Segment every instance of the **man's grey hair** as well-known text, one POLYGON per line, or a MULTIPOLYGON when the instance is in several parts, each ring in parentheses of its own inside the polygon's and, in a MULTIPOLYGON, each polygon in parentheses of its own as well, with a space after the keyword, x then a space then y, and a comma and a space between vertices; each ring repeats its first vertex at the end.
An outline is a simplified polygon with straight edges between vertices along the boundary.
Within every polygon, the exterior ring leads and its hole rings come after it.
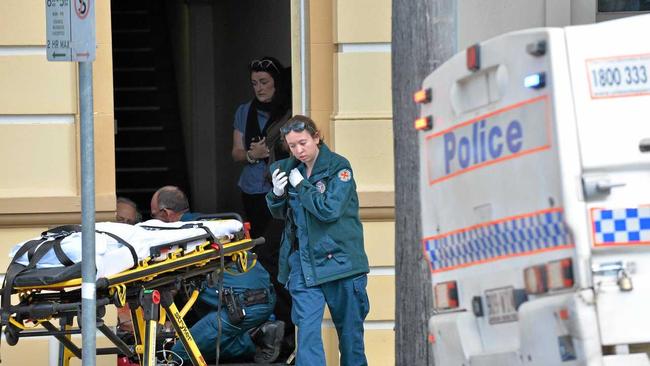
POLYGON ((142 215, 139 210, 136 203, 130 199, 125 197, 118 197, 117 199, 117 203, 123 203, 133 207, 136 213, 136 223, 138 223, 142 221, 142 215))
POLYGON ((166 208, 178 213, 181 213, 189 210, 189 203, 187 197, 184 192, 175 186, 166 186, 161 188, 157 191, 158 195, 158 208, 162 210, 166 208))

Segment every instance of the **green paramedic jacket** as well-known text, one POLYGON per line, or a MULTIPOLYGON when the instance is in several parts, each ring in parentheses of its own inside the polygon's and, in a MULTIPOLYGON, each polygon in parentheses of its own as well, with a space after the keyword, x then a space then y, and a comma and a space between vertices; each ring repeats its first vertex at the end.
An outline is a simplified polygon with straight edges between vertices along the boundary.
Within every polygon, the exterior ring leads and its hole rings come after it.
MULTIPOLYGON (((288 260, 291 250, 291 245, 296 235, 292 212, 287 191, 295 190, 298 194, 304 213, 307 228, 308 246, 300 246, 300 258, 306 286, 313 286, 369 271, 368 261, 364 248, 362 226, 359 217, 359 203, 351 168, 347 159, 331 151, 326 145, 322 144, 310 177, 305 179, 294 189, 288 182, 283 196, 277 197, 272 191, 267 194, 266 200, 273 217, 285 220, 285 227, 279 254, 279 282, 286 284, 289 272, 288 260)), ((271 173, 278 167, 287 174, 302 162, 293 157, 274 162, 270 168, 271 173)))

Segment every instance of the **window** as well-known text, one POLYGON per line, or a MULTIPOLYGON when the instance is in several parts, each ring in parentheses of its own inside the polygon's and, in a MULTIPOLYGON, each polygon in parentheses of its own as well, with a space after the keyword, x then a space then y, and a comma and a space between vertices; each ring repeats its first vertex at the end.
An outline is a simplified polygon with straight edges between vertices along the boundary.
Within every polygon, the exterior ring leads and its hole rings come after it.
POLYGON ((621 12, 644 11, 650 11, 650 0, 598 0, 598 12, 621 12))

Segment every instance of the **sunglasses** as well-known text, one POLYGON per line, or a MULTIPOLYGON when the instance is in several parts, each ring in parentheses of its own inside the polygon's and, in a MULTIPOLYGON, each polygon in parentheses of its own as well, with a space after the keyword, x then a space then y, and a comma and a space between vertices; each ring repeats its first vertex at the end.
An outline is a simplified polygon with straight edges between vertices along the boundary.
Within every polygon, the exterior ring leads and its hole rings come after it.
POLYGON ((303 131, 306 129, 312 134, 316 131, 312 131, 312 128, 305 124, 305 122, 299 121, 295 122, 292 122, 280 128, 281 135, 284 136, 290 132, 293 131, 298 133, 303 131))
POLYGON ((260 71, 270 70, 271 68, 275 69, 275 71, 279 73, 280 71, 277 66, 273 63, 273 61, 266 59, 262 59, 264 60, 253 60, 250 64, 250 69, 253 70, 262 70, 260 71))

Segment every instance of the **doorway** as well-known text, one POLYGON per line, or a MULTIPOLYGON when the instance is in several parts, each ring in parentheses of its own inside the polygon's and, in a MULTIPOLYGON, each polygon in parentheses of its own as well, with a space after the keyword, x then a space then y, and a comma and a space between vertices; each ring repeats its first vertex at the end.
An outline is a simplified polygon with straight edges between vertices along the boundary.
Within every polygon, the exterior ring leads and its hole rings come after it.
POLYGON ((149 217, 150 198, 158 187, 175 184, 187 193, 193 212, 243 212, 237 184, 241 166, 233 162, 231 156, 234 114, 238 105, 251 100, 253 96, 247 67, 250 61, 265 56, 273 56, 286 66, 291 65, 290 0, 230 0, 216 1, 186 0, 145 1, 112 0, 114 95, 116 123, 115 149, 116 157, 116 195, 129 198, 136 202, 145 219, 149 217))

